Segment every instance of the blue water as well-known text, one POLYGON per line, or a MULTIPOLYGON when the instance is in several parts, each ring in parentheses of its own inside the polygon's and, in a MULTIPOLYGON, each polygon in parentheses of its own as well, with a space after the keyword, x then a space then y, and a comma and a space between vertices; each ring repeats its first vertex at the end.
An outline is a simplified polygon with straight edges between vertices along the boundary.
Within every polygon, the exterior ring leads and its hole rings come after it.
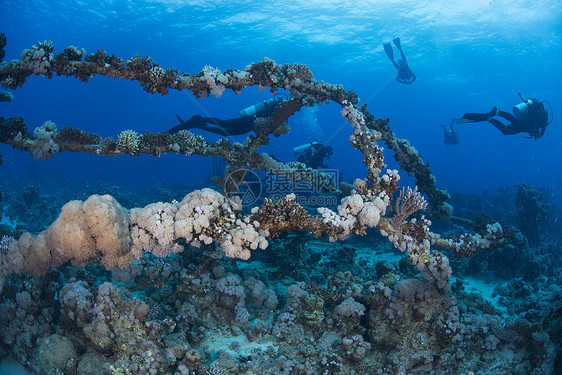
MULTIPOLYGON (((250 373, 291 369, 298 364, 312 372, 321 368, 327 373, 364 373, 381 365, 379 373, 412 365, 414 373, 557 373, 560 369, 560 318, 560 226, 556 226, 559 209, 548 210, 539 199, 527 199, 516 208, 514 184, 536 185, 536 189, 525 189, 528 197, 548 190, 546 200, 562 206, 562 64, 562 3, 558 0, 382 0, 358 1, 312 0, 257 1, 237 0, 81 0, 0 0, 0 31, 7 35, 6 60, 19 58, 22 51, 43 40, 52 40, 55 54, 72 45, 92 53, 100 49, 126 60, 136 55, 149 56, 162 67, 195 74, 207 64, 222 70, 239 69, 268 57, 280 64, 307 64, 316 79, 353 89, 376 117, 388 118, 397 137, 409 139, 436 176, 437 186, 459 194, 452 196, 460 210, 476 215, 481 208, 537 235, 538 241, 530 247, 518 243, 458 261, 448 252, 453 269, 452 292, 427 294, 422 302, 398 293, 424 285, 417 271, 377 233, 334 243, 297 235, 271 239, 269 252, 254 252, 250 261, 210 260, 213 255, 187 248, 182 256, 159 259, 145 255, 139 264, 146 271, 127 285, 118 283, 119 277, 94 266, 79 272, 76 267, 62 266, 45 277, 14 275, 7 278, 0 301, 0 358, 8 353, 25 368, 47 372, 52 348, 41 340, 57 331, 77 346, 69 367, 95 365, 93 374, 114 366, 113 374, 154 358, 147 344, 170 348, 175 334, 204 356, 197 373, 211 373, 209 366, 222 350, 239 351, 234 363, 250 373), (112 308, 116 336, 130 342, 103 352, 81 326, 65 318, 72 303, 62 302, 61 290, 75 280, 89 280, 76 292, 99 296, 99 285, 106 280, 122 287, 123 303, 112 308), (461 144, 451 147, 444 144, 442 127, 467 112, 487 112, 494 106, 507 111, 520 102, 518 93, 550 102, 555 118, 540 140, 527 139, 523 134, 505 136, 487 122, 456 125, 461 144), (411 86, 395 82, 396 72, 382 47, 399 36, 410 66, 418 78, 411 86), (217 286, 233 273, 244 284, 250 321, 232 319, 237 313, 217 286), (332 318, 352 290, 359 306, 354 329, 333 324, 332 318), (151 328, 143 335, 145 324, 119 325, 131 317, 132 295, 149 303, 151 328), (258 279, 280 300, 278 306, 263 312, 249 296, 259 290, 258 279), (285 325, 286 312, 306 313, 310 307, 321 319, 313 326, 315 314, 307 315, 306 328, 301 321, 283 337, 273 335, 285 325), (365 360, 356 361, 343 346, 344 336, 369 343, 365 360), (246 355, 248 340, 280 348, 246 355), (298 289, 306 282, 307 307, 299 307, 298 289), (463 342, 447 341, 458 334, 461 321, 467 327, 463 342), (492 192, 504 188, 508 193, 471 198, 464 194, 492 192), (528 214, 534 209, 550 214, 538 237, 542 216, 528 214), (180 323, 166 333, 159 325, 164 319, 180 323), (502 338, 515 329, 522 335, 516 343, 502 338), (308 339, 291 342, 293 334, 308 339)), ((170 154, 159 157, 122 155, 114 158, 67 152, 57 154, 50 160, 35 160, 28 154, 1 143, 0 191, 5 193, 0 218, 14 235, 21 230, 40 231, 54 220, 61 202, 112 190, 126 207, 148 205, 155 191, 178 196, 210 184, 211 176, 223 173, 210 158, 170 154), (42 197, 28 205, 24 188, 38 186, 42 197)), ((0 102, 0 117, 22 116, 30 131, 48 120, 115 139, 123 129, 157 133, 177 125, 176 113, 185 119, 197 114, 227 118, 237 117, 241 109, 272 96, 269 92, 247 87, 239 97, 228 91, 220 98, 196 99, 188 90, 163 96, 146 94, 137 82, 94 76, 87 84, 70 77, 30 77, 14 94, 13 102, 0 102)), ((285 161, 296 160, 292 148, 316 139, 335 149, 327 164, 349 180, 366 177, 361 154, 348 144, 351 127, 340 114, 341 106, 332 103, 303 109, 288 120, 292 130, 261 149, 285 161)), ((461 234, 457 224, 437 222, 431 229, 446 236, 461 234)), ((0 363, 0 374, 15 373, 13 361, 0 363)), ((185 360, 172 361, 171 365, 156 367, 174 372, 185 360)), ((384 151, 389 168, 399 168, 388 149, 384 151)), ((400 171, 404 185, 415 183, 404 171, 400 171)), ((210 141, 220 137, 193 130, 210 141)), ((87 322, 107 319, 98 313, 87 322)))
MULTIPOLYGON (((2 19, 0 29, 7 34, 6 60, 18 58, 22 50, 44 39, 53 41, 55 53, 72 44, 90 53, 101 49, 126 59, 138 53, 151 56, 161 66, 195 74, 208 64, 222 69, 240 69, 267 56, 279 63, 306 63, 317 78, 356 91, 375 116, 389 118, 396 136, 409 139, 430 165, 439 187, 466 193, 492 191, 523 182, 548 188, 553 202, 562 202, 561 133, 560 117, 562 76, 560 72, 562 3, 555 1, 429 1, 268 1, 1 1, 2 19), (506 137, 487 123, 457 125, 461 144, 451 147, 444 145, 441 126, 466 112, 488 112, 494 105, 508 111, 519 102, 518 93, 550 101, 555 118, 542 140, 528 140, 522 134, 506 137), (418 80, 410 86, 394 82, 395 70, 384 53, 382 43, 388 42, 400 35, 408 61, 418 80)), ((166 96, 146 94, 137 83, 96 76, 86 84, 67 77, 29 77, 23 88, 14 91, 14 101, 0 104, 1 116, 23 116, 30 130, 48 120, 115 138, 122 130, 132 128, 139 132, 166 130, 176 124, 175 112, 186 118, 199 112, 225 118, 237 116, 239 110, 270 95, 248 87, 240 97, 228 92, 221 98, 196 99, 188 92, 171 92, 166 96)), ((0 144, 4 162, 0 173, 8 179, 38 180, 44 189, 81 179, 137 186, 158 181, 204 184, 212 174, 211 160, 181 156, 108 158, 68 153, 58 154, 48 161, 35 161, 29 155, 0 144)), ((344 172, 344 178, 365 177, 360 154, 352 149, 347 141, 350 129, 338 112, 340 108, 333 104, 303 111, 291 119, 292 133, 275 139, 265 150, 284 160, 295 160, 291 148, 316 138, 334 147, 335 154, 327 164, 344 172)), ((386 159, 390 167, 397 167, 389 154, 386 159)))

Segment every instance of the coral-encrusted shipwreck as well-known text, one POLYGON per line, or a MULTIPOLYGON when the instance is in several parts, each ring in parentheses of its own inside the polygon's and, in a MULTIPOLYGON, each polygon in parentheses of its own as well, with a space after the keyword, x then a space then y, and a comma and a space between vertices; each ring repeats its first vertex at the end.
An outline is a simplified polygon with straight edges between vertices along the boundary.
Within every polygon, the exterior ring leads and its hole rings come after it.
MULTIPOLYGON (((399 249, 407 253, 408 260, 429 280, 434 281, 440 289, 445 289, 451 273, 447 258, 432 246, 453 249, 458 256, 469 256, 479 249, 492 249, 506 244, 509 231, 498 223, 490 223, 477 234, 469 234, 453 239, 444 239, 428 230, 431 223, 427 218, 404 220, 411 214, 425 206, 419 192, 411 191, 397 204, 395 218, 384 216, 394 210, 388 206, 399 188, 397 171, 385 169, 382 150, 376 142, 383 140, 393 151, 402 168, 416 177, 419 191, 428 195, 431 213, 440 217, 451 217, 452 209, 445 201, 448 192, 435 188, 435 180, 417 152, 407 141, 395 138, 386 120, 374 119, 365 106, 359 107, 356 94, 337 85, 316 81, 306 66, 280 65, 269 59, 249 65, 242 70, 229 69, 223 73, 208 67, 193 75, 169 69, 165 71, 149 58, 136 56, 126 62, 101 50, 90 55, 72 46, 55 55, 51 42, 42 42, 21 53, 21 59, 0 64, 0 80, 3 86, 12 89, 22 86, 29 75, 41 75, 51 79, 54 74, 75 77, 86 83, 94 74, 138 81, 146 92, 165 95, 169 89, 188 89, 197 97, 204 97, 210 93, 220 97, 225 89, 238 91, 249 86, 269 87, 272 93, 279 89, 289 90, 290 99, 280 104, 269 120, 260 122, 255 134, 249 136, 243 144, 233 144, 225 138, 213 144, 187 131, 140 135, 132 130, 124 130, 115 140, 65 126, 58 133, 55 124, 49 123, 29 134, 21 118, 0 119, 0 141, 29 152, 37 158, 51 158, 55 152, 70 151, 112 156, 120 154, 138 155, 142 153, 157 155, 172 152, 189 155, 220 156, 230 164, 226 171, 245 166, 257 170, 289 170, 293 175, 329 179, 316 169, 300 174, 306 167, 297 163, 285 164, 257 151, 260 146, 269 143, 269 136, 288 131, 286 120, 303 106, 314 106, 331 100, 342 105, 341 113, 352 126, 351 145, 363 153, 367 174, 366 178, 356 180, 350 195, 343 198, 336 211, 319 207, 316 215, 309 213, 289 196, 277 202, 267 201, 247 214, 242 211, 240 202, 211 189, 198 190, 187 195, 181 202, 157 203, 128 211, 110 196, 92 196, 84 202, 73 201, 66 204, 57 220, 46 230, 36 235, 24 234, 1 254, 0 280, 13 273, 30 272, 43 275, 49 268, 69 261, 78 266, 98 263, 109 269, 127 266, 147 251, 162 257, 181 251, 180 239, 193 246, 217 244, 226 257, 248 259, 253 251, 268 248, 268 238, 287 231, 307 230, 317 237, 328 236, 330 240, 345 240, 351 235, 364 235, 367 228, 375 228, 399 249)), ((336 191, 337 187, 328 183, 329 190, 336 191)))
MULTIPOLYGON (((241 144, 224 139, 212 143, 187 131, 140 134, 125 128, 115 139, 48 122, 30 132, 21 118, 0 119, 0 141, 47 160, 63 150, 109 156, 176 153, 220 157, 228 163, 224 177, 216 178, 224 193, 207 188, 190 192, 181 201, 161 202, 126 210, 111 195, 94 195, 85 200, 65 203, 57 220, 39 234, 24 233, 17 239, 3 235, 0 244, 0 358, 8 353, 38 373, 91 374, 318 374, 419 374, 550 373, 557 352, 544 326, 534 317, 503 323, 498 311, 487 302, 463 295, 461 280, 452 284, 457 300, 448 281, 452 273, 446 256, 434 248, 451 249, 456 258, 472 257, 480 249, 492 250, 507 244, 515 234, 510 227, 481 218, 472 222, 475 232, 446 239, 430 231, 431 221, 416 212, 428 209, 429 217, 450 218, 453 208, 446 204, 447 192, 436 188, 434 177, 409 142, 395 137, 386 120, 374 119, 352 91, 316 80, 305 65, 279 65, 270 60, 223 72, 208 66, 195 75, 162 69, 148 57, 136 56, 126 62, 101 50, 90 55, 72 46, 55 55, 52 43, 44 41, 21 53, 21 59, 0 64, 0 80, 5 88, 21 87, 29 75, 71 75, 85 82, 94 74, 139 81, 146 92, 166 94, 169 89, 189 89, 196 97, 221 96, 226 88, 238 92, 248 86, 268 87, 272 93, 284 88, 292 95, 268 118, 256 119, 256 131, 241 144), (337 102, 353 130, 349 143, 363 153, 367 175, 350 186, 338 188, 329 176, 298 163, 281 163, 258 149, 289 130, 286 120, 303 106, 319 105, 327 101, 337 102), (243 211, 240 198, 228 194, 244 177, 241 167, 290 174, 295 181, 320 181, 325 190, 343 195, 338 207, 320 207, 314 213, 299 205, 292 194, 278 200, 265 199, 262 205, 243 211), (354 257, 355 248, 287 233, 300 230, 335 242, 365 235, 370 227, 383 235, 369 238, 368 252, 385 252, 385 238, 404 254, 425 279, 402 276, 413 271, 400 262, 368 264, 365 258, 354 257), (382 140, 392 150, 401 167, 416 178, 417 189, 400 189, 398 171, 386 169, 378 141, 382 140), (235 262, 228 259, 247 259, 256 254, 262 265, 253 270, 251 262, 235 262), (54 267, 69 262, 78 267, 54 267), (345 270, 348 265, 361 276, 345 270)), ((4 42, 0 33, 0 62, 4 42)))

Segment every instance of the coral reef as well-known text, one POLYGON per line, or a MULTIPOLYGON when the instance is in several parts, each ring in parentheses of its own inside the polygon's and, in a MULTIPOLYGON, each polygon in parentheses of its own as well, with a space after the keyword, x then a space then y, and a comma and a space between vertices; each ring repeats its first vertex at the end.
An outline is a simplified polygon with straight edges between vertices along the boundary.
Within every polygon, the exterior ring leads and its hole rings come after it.
MULTIPOLYGON (((210 259, 192 249, 182 256, 160 259, 149 256, 132 263, 130 267, 110 274, 95 268, 50 270, 43 278, 26 275, 10 282, 9 290, 0 306, 1 342, 16 349, 12 354, 40 373, 47 371, 75 374, 109 374, 120 373, 143 374, 195 374, 228 373, 249 374, 267 371, 273 374, 378 374, 434 373, 469 374, 503 373, 524 374, 552 373, 556 354, 555 340, 560 334, 560 289, 548 284, 534 290, 515 280, 496 289, 502 308, 509 308, 514 318, 504 321, 501 312, 480 296, 468 292, 468 287, 459 281, 453 284, 454 296, 444 294, 431 282, 402 275, 398 258, 364 266, 380 271, 367 272, 365 279, 344 271, 326 272, 322 265, 307 265, 306 271, 325 273, 327 277, 324 282, 294 281, 284 273, 294 267, 288 266, 276 276, 264 274, 264 269, 283 266, 261 258, 266 267, 249 268, 237 262, 210 259), (55 335, 49 327, 59 327, 55 335)), ((279 245, 292 250, 288 242, 278 238, 279 245)), ((318 250, 326 253, 326 246, 318 242, 318 250)), ((363 250, 355 243, 357 255, 363 250)))
POLYGON ((517 187, 518 189, 516 199, 516 203, 518 211, 517 216, 517 225, 532 245, 537 245, 539 242, 539 227, 546 218, 551 205, 544 202, 543 196, 537 189, 525 184, 521 184, 517 187))
MULTIPOLYGON (((0 79, 5 87, 19 88, 32 73, 50 78, 55 74, 73 76, 85 82, 94 74, 138 81, 146 92, 165 95, 169 89, 189 89, 196 97, 221 96, 226 88, 237 92, 250 85, 288 90, 291 95, 268 119, 258 119, 256 131, 241 144, 223 140, 211 143, 185 130, 176 134, 122 131, 115 140, 64 126, 59 132, 53 122, 46 122, 29 134, 21 118, 0 119, 0 141, 30 153, 37 158, 50 158, 60 150, 111 156, 174 153, 219 156, 229 163, 224 173, 235 173, 235 183, 245 179, 242 167, 292 175, 295 181, 321 181, 325 191, 338 191, 331 178, 299 164, 281 164, 258 149, 289 130, 286 120, 302 107, 333 101, 341 105, 341 114, 352 126, 351 145, 362 153, 367 176, 356 180, 336 206, 311 210, 296 202, 294 193, 244 210, 240 197, 227 194, 226 175, 218 179, 226 194, 207 188, 192 191, 182 198, 123 207, 112 194, 92 194, 87 200, 70 200, 46 229, 3 236, 0 245, 0 355, 9 354, 39 373, 90 374, 291 374, 481 374, 492 373, 537 374, 554 372, 560 333, 560 286, 532 287, 516 280, 497 287, 498 305, 471 292, 459 277, 451 284, 452 271, 446 253, 451 250, 455 262, 489 256, 492 250, 506 251, 519 245, 516 232, 511 226, 481 217, 469 222, 475 232, 467 233, 464 228, 449 235, 432 232, 428 214, 451 219, 453 208, 445 203, 449 193, 436 187, 435 179, 417 151, 405 140, 396 139, 386 120, 374 119, 352 91, 317 80, 305 65, 279 65, 268 59, 239 70, 222 71, 209 66, 193 75, 159 67, 150 57, 136 56, 126 61, 100 50, 90 55, 72 46, 56 55, 50 42, 42 42, 21 53, 21 59, 0 65, 0 79), (380 140, 392 149, 402 168, 416 177, 417 188, 401 190, 399 171, 386 169, 380 140), (512 320, 502 320, 501 308, 511 311, 512 320), (519 304, 507 302, 511 295, 519 296, 519 304)), ((30 185, 20 197, 27 206, 41 204, 37 185, 30 185)), ((530 284, 539 278, 535 269, 524 276, 530 284)))

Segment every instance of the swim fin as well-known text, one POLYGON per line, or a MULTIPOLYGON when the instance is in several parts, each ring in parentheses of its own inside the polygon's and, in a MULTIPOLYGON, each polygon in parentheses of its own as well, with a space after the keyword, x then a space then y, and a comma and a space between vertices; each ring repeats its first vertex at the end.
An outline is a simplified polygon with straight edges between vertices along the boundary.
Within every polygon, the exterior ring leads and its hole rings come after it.
POLYGON ((184 123, 184 119, 183 121, 180 116, 176 113, 176 116, 180 123, 180 124, 184 123))
POLYGON ((200 115, 196 115, 192 116, 189 120, 185 121, 184 121, 180 118, 178 114, 176 114, 177 118, 181 122, 168 131, 168 133, 172 134, 176 133, 181 130, 189 130, 195 128, 200 128, 201 126, 202 117, 200 115))
POLYGON ((393 42, 400 51, 401 47, 400 38, 398 37, 394 39, 393 42))
POLYGON ((385 43, 383 45, 385 52, 389 59, 393 60, 393 50, 391 45, 389 44, 391 43, 385 43))
MULTIPOLYGON (((465 113, 460 120, 466 120, 463 122, 479 122, 486 121, 490 118, 489 113, 465 113)), ((460 123, 462 122, 458 122, 456 123, 460 123)))
POLYGON ((461 124, 477 122, 475 120, 465 119, 466 118, 463 118, 459 119, 455 119, 453 120, 454 124, 461 124))

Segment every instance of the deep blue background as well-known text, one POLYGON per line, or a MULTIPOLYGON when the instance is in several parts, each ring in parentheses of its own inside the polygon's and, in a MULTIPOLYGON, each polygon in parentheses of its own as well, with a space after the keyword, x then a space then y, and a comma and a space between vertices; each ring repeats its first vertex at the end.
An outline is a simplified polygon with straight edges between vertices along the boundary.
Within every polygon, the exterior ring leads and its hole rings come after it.
MULTIPOLYGON (((557 1, 405 1, 275 1, 82 1, 0 1, 1 29, 8 37, 6 60, 19 57, 20 52, 40 40, 53 40, 55 53, 72 44, 93 54, 98 48, 127 59, 137 53, 150 56, 164 68, 174 68, 195 74, 208 64, 222 69, 240 69, 267 56, 279 63, 303 63, 309 66, 317 79, 354 89, 375 116, 388 117, 397 136, 409 139, 431 165, 440 187, 463 192, 479 192, 525 183, 548 187, 554 202, 562 202, 561 133, 561 65, 562 5, 557 1), (548 100, 554 109, 554 122, 539 141, 526 139, 523 135, 505 136, 487 123, 456 126, 462 143, 454 147, 444 146, 441 125, 466 112, 488 112, 494 105, 508 111, 519 102, 517 93, 548 100), (410 65, 419 79, 409 86, 394 82, 395 71, 384 53, 382 43, 390 41, 399 35, 410 65)), ((95 76, 88 84, 64 77, 30 77, 24 87, 15 91, 12 103, 0 103, 0 116, 23 116, 30 130, 48 120, 115 138, 122 129, 158 132, 176 124, 175 112, 186 118, 196 113, 207 113, 224 118, 237 116, 237 111, 269 95, 248 87, 240 97, 228 92, 219 100, 210 98, 196 100, 189 92, 171 92, 167 96, 149 95, 137 83, 95 76)), ((0 184, 13 180, 42 182, 43 189, 56 188, 82 179, 137 186, 164 181, 197 185, 207 181, 212 172, 211 160, 184 156, 104 158, 70 153, 58 154, 49 161, 35 161, 28 155, 0 144, 5 163, 0 169, 0 184)), ((339 114, 339 106, 332 104, 304 110, 291 119, 292 133, 274 140, 266 150, 285 160, 295 160, 290 149, 315 137, 333 146, 336 151, 329 165, 342 170, 345 178, 365 177, 360 155, 346 142, 351 130, 339 114)), ((388 154, 389 167, 397 167, 388 154)))

